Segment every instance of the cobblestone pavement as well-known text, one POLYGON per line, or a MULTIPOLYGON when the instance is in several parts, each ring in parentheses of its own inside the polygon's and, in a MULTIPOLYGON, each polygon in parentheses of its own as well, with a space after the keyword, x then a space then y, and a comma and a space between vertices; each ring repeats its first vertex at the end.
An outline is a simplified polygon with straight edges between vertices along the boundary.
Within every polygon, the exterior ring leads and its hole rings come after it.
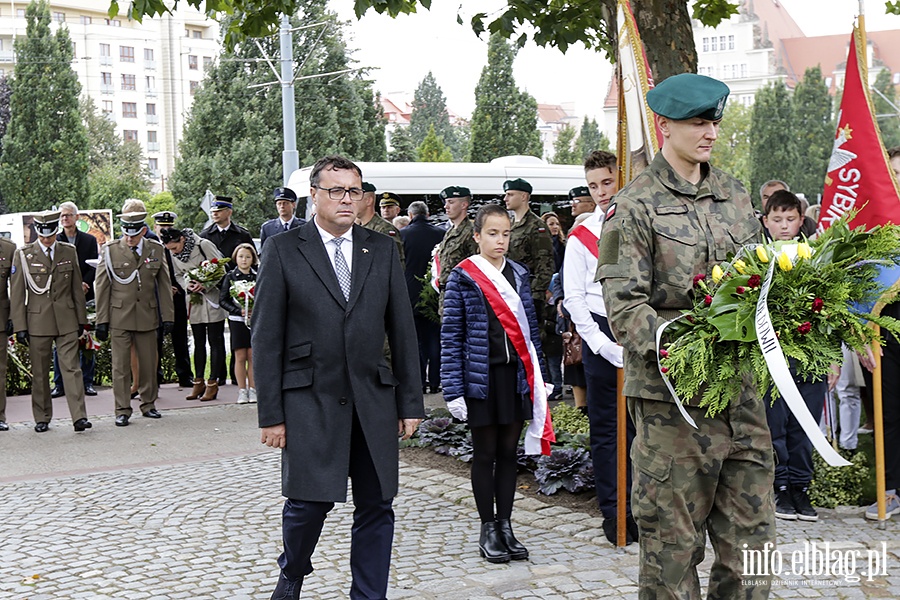
MULTIPOLYGON (((94 473, 30 475, 0 483, 0 598, 36 600, 178 599, 221 598, 240 600, 268 598, 278 572, 274 561, 280 551, 280 466, 277 452, 248 452, 240 456, 213 457, 209 447, 198 461, 140 467, 111 468, 105 461, 94 473)), ((467 480, 438 471, 401 465, 401 492, 395 503, 397 519, 390 597, 433 599, 542 599, 635 598, 638 558, 634 545, 621 554, 598 536, 600 520, 526 497, 518 499, 514 515, 517 536, 531 549, 531 560, 492 566, 477 557, 477 518, 467 480)), ((772 598, 900 598, 900 524, 891 521, 883 531, 861 518, 861 510, 857 510, 821 511, 820 523, 779 523, 779 547, 788 569, 792 552, 815 540, 820 551, 828 541, 832 564, 840 556, 857 556, 856 573, 867 568, 867 551, 886 549, 886 574, 851 584, 842 577, 809 577, 799 584, 780 578, 772 598)), ((349 588, 348 554, 352 505, 338 505, 329 517, 314 560, 315 573, 307 578, 303 598, 344 599, 349 588)), ((217 418, 254 417, 252 407, 221 406, 189 410, 214 424, 217 418)), ((106 429, 110 424, 99 419, 94 428, 106 429)), ((709 557, 700 568, 708 574, 709 557)), ((30 451, 22 442, 16 452, 30 451)))

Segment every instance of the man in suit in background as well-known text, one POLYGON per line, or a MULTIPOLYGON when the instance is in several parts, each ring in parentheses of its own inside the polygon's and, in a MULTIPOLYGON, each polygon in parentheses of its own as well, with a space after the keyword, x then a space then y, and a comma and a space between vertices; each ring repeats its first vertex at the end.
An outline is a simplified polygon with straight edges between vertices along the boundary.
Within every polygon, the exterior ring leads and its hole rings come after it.
MULTIPOLYGON (((9 281, 11 274, 14 255, 16 247, 15 243, 5 238, 0 238, 0 324, 6 324, 6 336, 12 335, 13 327, 10 318, 9 281)), ((7 423, 5 414, 7 398, 6 393, 6 382, 8 358, 8 343, 0 343, 0 431, 8 431, 9 427, 7 423)))
MULTIPOLYGON (((94 298, 93 285, 96 269, 86 261, 98 258, 98 245, 97 240, 93 235, 81 231, 77 229, 78 207, 72 202, 65 202, 60 205, 60 222, 62 229, 56 236, 57 241, 64 242, 74 245, 77 253, 86 303, 94 298)), ((93 382, 96 354, 92 351, 86 352, 80 348, 80 364, 83 377, 84 390, 85 396, 96 396, 97 392, 93 389, 93 382)), ((51 397, 56 398, 65 394, 65 390, 56 349, 53 353, 54 377, 54 388, 51 393, 51 397)))
POLYGON ((360 168, 346 158, 331 156, 318 160, 310 173, 311 197, 316 207, 315 219, 298 229, 270 239, 258 276, 253 328, 254 364, 259 395, 258 413, 262 444, 282 449, 283 536, 284 550, 278 560, 281 571, 272 600, 296 600, 304 578, 313 571, 311 560, 326 516, 336 502, 346 502, 347 478, 351 478, 355 508, 351 542, 351 599, 386 598, 394 523, 392 501, 398 490, 398 434, 409 439, 424 415, 412 315, 396 245, 391 239, 354 224, 363 194, 360 168), (392 369, 384 359, 384 336, 390 341, 392 369))
POLYGON ((53 352, 53 342, 57 345, 62 376, 68 390, 67 401, 75 432, 82 432, 91 427, 86 414, 82 374, 78 358, 78 339, 87 324, 86 306, 77 254, 74 246, 56 239, 61 214, 55 210, 34 215, 34 226, 39 240, 26 245, 15 254, 11 287, 11 313, 17 340, 23 344, 28 344, 33 373, 32 404, 36 432, 41 433, 48 431, 53 409, 49 386, 49 373, 53 352))
MULTIPOLYGON (((170 251, 166 248, 165 253, 171 281, 174 307, 174 325, 171 334, 175 359, 175 368, 180 388, 191 388, 193 384, 193 374, 188 339, 188 320, 186 304, 185 291, 180 282, 174 275, 174 268, 170 251)), ((178 215, 172 211, 163 211, 152 214, 155 224, 155 232, 158 237, 163 229, 173 228, 178 215)), ((160 353, 162 345, 161 338, 157 348, 160 353)))
POLYGON ((289 188, 275 188, 274 192, 274 196, 278 217, 264 222, 260 231, 260 248, 262 249, 268 237, 299 227, 306 223, 305 219, 299 218, 295 216, 297 197, 295 192, 289 188))

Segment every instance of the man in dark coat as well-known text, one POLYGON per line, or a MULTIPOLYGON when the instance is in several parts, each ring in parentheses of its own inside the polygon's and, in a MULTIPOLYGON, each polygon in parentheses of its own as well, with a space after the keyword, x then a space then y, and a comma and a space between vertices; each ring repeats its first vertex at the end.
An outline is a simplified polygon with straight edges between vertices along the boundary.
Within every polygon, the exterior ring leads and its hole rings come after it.
MULTIPOLYGON (((188 318, 186 305, 185 290, 182 286, 179 278, 175 277, 174 267, 170 250, 166 249, 166 260, 171 279, 174 307, 174 327, 171 333, 175 363, 175 368, 180 388, 191 388, 193 384, 193 374, 188 339, 188 318)), ((174 227, 177 214, 172 211, 163 211, 152 214, 155 224, 155 232, 158 237, 162 230, 174 227)), ((162 342, 163 336, 161 332, 158 338, 158 348, 160 356, 162 356, 162 342)))
POLYGON ((279 216, 263 223, 260 232, 260 248, 262 249, 268 237, 299 227, 307 222, 306 220, 295 216, 297 197, 294 191, 289 188, 276 188, 274 191, 274 199, 279 216))
POLYGON ((408 296, 395 242, 354 224, 362 196, 360 168, 345 158, 332 156, 320 159, 312 169, 310 195, 316 207, 316 218, 299 228, 269 239, 257 280, 252 333, 259 401, 258 414, 262 443, 282 449, 283 536, 284 551, 278 560, 281 571, 272 600, 298 599, 303 579, 313 571, 311 559, 325 518, 335 502, 346 502, 347 478, 351 478, 355 508, 350 561, 352 581, 349 598, 386 598, 394 523, 392 501, 398 490, 398 432, 405 440, 416 430, 424 412, 408 296), (391 345, 392 369, 384 359, 385 335, 391 345))
POLYGON ((423 384, 423 392, 440 393, 440 323, 426 316, 421 310, 416 308, 423 286, 421 279, 426 274, 436 247, 441 243, 445 234, 444 230, 429 223, 427 205, 423 202, 417 201, 410 204, 407 210, 412 222, 400 231, 406 259, 405 274, 410 302, 413 308, 419 351, 421 376, 423 384))
MULTIPOLYGON (((82 285, 87 302, 94 298, 93 282, 95 277, 96 269, 86 262, 91 259, 98 259, 98 241, 93 235, 81 231, 77 228, 78 212, 78 206, 71 202, 63 202, 60 206, 60 221, 61 229, 57 235, 57 241, 70 243, 75 246, 82 279, 82 285)), ((94 352, 85 352, 84 349, 79 349, 82 374, 85 392, 86 396, 96 396, 97 392, 93 389, 93 381, 96 356, 94 352)), ((65 395, 64 386, 56 350, 54 346, 53 358, 54 370, 54 387, 50 395, 55 398, 65 395)))

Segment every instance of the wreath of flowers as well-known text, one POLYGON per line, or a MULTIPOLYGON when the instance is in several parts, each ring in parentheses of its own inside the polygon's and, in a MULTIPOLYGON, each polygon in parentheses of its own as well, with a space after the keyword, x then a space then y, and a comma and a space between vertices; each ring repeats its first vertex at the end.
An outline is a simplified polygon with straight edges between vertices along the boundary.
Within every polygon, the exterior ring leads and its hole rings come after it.
MULTIPOLYGON (((225 264, 229 262, 229 258, 213 258, 208 260, 204 260, 199 266, 190 270, 185 274, 186 282, 195 281, 205 288, 213 287, 218 284, 225 274, 225 264)), ((190 304, 201 304, 203 300, 203 293, 195 292, 190 292, 190 304)))
POLYGON ((882 268, 900 265, 900 226, 884 225, 865 231, 862 226, 852 230, 847 225, 856 213, 849 213, 811 241, 773 243, 745 247, 729 262, 714 266, 709 276, 698 273, 694 278, 694 307, 667 327, 659 351, 660 372, 670 379, 679 398, 707 409, 707 416, 713 416, 725 409, 732 398, 738 398, 745 383, 752 381, 760 398, 770 390, 773 400, 780 396, 767 367, 756 333, 755 319, 762 284, 775 260, 768 300, 771 321, 785 357, 791 360, 800 378, 825 379, 833 366, 842 364, 841 342, 861 353, 874 342, 883 343, 882 337, 866 322, 878 325, 900 338, 900 320, 873 314, 871 308, 888 296, 878 278, 882 268))
POLYGON ((230 295, 236 302, 240 306, 244 309, 244 322, 249 327, 250 320, 255 297, 255 281, 236 280, 231 282, 230 295))

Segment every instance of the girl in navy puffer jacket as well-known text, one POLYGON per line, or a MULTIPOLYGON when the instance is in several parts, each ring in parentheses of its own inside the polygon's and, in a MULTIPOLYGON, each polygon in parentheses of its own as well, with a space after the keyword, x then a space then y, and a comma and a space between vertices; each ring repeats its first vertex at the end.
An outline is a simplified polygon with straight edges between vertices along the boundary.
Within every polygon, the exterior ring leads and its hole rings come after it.
MULTIPOLYGON (((446 287, 441 335, 441 379, 449 410, 457 419, 468 420, 472 432, 473 456, 471 476, 474 496, 482 524, 479 544, 481 555, 491 562, 527 559, 528 551, 513 535, 510 523, 517 472, 517 447, 525 420, 532 418, 531 392, 523 363, 514 345, 475 277, 483 282, 473 264, 461 264, 451 271, 446 287)), ((525 308, 531 339, 540 357, 540 335, 529 283, 529 270, 521 264, 506 260, 511 224, 509 214, 500 205, 486 205, 477 212, 474 225, 476 242, 480 249, 478 263, 487 269, 497 269, 519 295, 525 308)), ((546 378, 546 368, 541 359, 540 370, 546 378)))

